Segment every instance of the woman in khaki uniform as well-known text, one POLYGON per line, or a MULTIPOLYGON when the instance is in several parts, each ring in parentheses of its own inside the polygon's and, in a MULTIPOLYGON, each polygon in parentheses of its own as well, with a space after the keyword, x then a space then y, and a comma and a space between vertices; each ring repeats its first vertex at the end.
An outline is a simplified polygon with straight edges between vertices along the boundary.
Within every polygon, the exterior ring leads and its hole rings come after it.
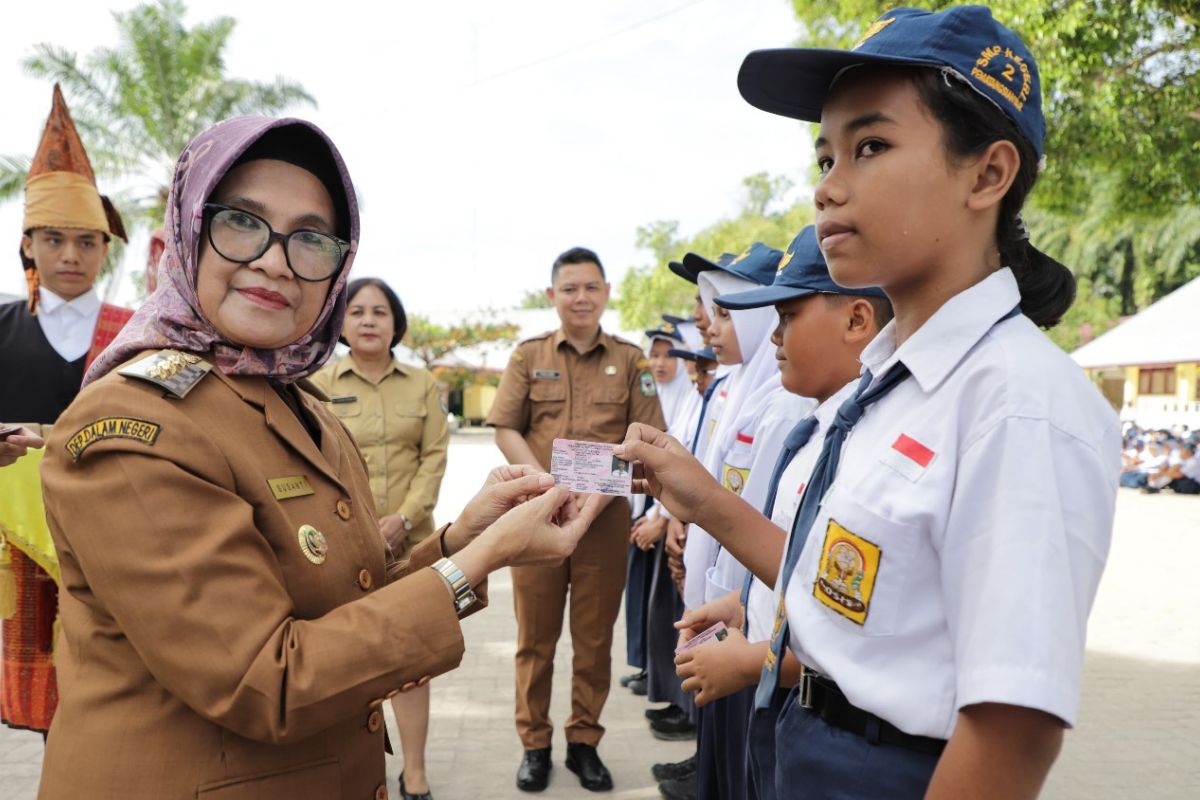
POLYGON ((192 141, 178 161, 167 208, 167 250, 156 292, 87 374, 85 387, 49 438, 43 469, 47 515, 62 567, 61 699, 44 760, 40 798, 321 798, 386 798, 381 703, 458 665, 464 647, 457 618, 480 604, 472 591, 499 565, 560 560, 571 551, 597 510, 596 498, 580 503, 535 470, 498 469, 454 523, 416 548, 405 566, 387 559, 363 462, 351 438, 305 380, 331 353, 343 320, 345 277, 359 237, 355 195, 341 158, 323 133, 307 122, 246 117, 221 122, 192 141))
MULTIPOLYGON (((402 303, 391 288, 379 278, 361 278, 349 283, 342 341, 350 347, 350 353, 329 363, 312 379, 330 398, 329 407, 348 429, 364 454, 383 538, 395 555, 402 555, 433 533, 433 513, 445 468, 449 432, 436 380, 427 370, 399 363, 392 351, 406 333, 407 319, 402 303)), ((430 689, 428 684, 393 698, 404 760, 404 770, 399 779, 400 800, 432 800, 426 776, 425 751, 429 723, 430 689)))

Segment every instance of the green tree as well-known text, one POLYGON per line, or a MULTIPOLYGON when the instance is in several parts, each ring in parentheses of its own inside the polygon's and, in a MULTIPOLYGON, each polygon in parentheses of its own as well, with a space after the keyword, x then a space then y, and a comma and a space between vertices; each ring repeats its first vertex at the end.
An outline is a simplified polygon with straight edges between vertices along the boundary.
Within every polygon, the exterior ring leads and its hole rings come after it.
MULTIPOLYGON (((1036 55, 1045 92, 1044 111, 1047 120, 1046 167, 1035 194, 1042 208, 1071 213, 1088 203, 1097 176, 1110 176, 1126 211, 1153 216, 1171 211, 1180 204, 1200 204, 1200 5, 1194 0, 993 0, 989 4, 997 18, 1018 32, 1036 55)), ((805 28, 804 45, 845 47, 853 43, 871 21, 889 8, 904 5, 938 9, 957 4, 949 0, 791 0, 797 16, 805 28)))
MULTIPOLYGON (((186 8, 182 0, 161 0, 112 14, 117 27, 116 47, 101 47, 82 57, 50 43, 38 44, 23 66, 30 75, 61 83, 96 173, 111 178, 137 178, 150 183, 142 192, 121 196, 119 205, 128 227, 162 224, 167 186, 175 160, 192 137, 221 119, 247 113, 275 114, 298 104, 315 105, 315 100, 298 83, 279 77, 269 84, 227 77, 223 53, 237 22, 231 17, 222 17, 187 28, 184 24, 186 8)), ((0 157, 0 200, 12 198, 21 191, 30 159, 18 156, 0 157)))
POLYGON ((552 305, 544 290, 536 289, 526 291, 517 307, 520 309, 531 309, 550 308, 552 305))
POLYGON ((427 369, 432 370, 448 356, 458 350, 492 342, 511 344, 516 342, 519 334, 518 326, 508 322, 464 322, 458 325, 440 325, 420 315, 413 315, 408 317, 408 329, 403 341, 422 361, 427 369))
POLYGON ((680 260, 685 252, 693 252, 714 259, 725 253, 740 253, 756 241, 784 250, 799 231, 812 221, 812 203, 806 200, 787 206, 786 197, 793 185, 789 178, 758 173, 743 179, 745 194, 738 215, 721 220, 686 238, 681 237, 677 221, 660 221, 638 228, 636 241, 639 248, 650 251, 653 263, 631 269, 620 284, 619 296, 615 302, 624 328, 634 330, 656 324, 661 314, 687 314, 693 306, 696 287, 671 273, 667 265, 671 260, 680 260))

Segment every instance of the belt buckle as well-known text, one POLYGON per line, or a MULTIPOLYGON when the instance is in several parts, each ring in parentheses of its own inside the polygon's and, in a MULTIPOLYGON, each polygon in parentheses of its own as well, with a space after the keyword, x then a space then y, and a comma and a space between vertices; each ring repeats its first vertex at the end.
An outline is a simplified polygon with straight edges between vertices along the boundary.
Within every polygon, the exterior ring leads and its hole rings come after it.
POLYGON ((801 708, 807 710, 812 710, 813 706, 813 689, 814 679, 818 673, 802 665, 802 672, 800 678, 798 703, 801 708))

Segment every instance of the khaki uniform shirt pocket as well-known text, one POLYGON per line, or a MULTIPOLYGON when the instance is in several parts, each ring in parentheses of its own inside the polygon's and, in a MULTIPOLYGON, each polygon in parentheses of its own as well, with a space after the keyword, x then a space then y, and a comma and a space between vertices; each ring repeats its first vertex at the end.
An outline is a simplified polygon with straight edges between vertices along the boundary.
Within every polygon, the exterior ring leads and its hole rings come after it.
POLYGON ((594 400, 589 418, 589 433, 600 441, 617 442, 623 440, 628 424, 629 387, 624 384, 598 387, 594 392, 594 400))

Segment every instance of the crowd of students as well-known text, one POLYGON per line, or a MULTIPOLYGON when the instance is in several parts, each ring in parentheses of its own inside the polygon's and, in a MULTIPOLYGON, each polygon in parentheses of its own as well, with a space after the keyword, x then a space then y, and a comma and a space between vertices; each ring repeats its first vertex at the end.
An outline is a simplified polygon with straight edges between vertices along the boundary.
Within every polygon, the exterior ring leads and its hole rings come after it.
POLYGON ((1165 429, 1147 430, 1131 424, 1124 432, 1120 485, 1129 488, 1139 488, 1148 493, 1157 493, 1165 489, 1180 494, 1200 494, 1200 432, 1189 431, 1185 428, 1173 430, 1165 429))
POLYGON ((883 14, 852 51, 779 50, 751 53, 742 68, 738 87, 750 104, 786 116, 820 122, 815 220, 782 252, 758 241, 714 260, 691 252, 670 269, 698 287, 692 320, 701 342, 674 318, 648 333, 653 353, 687 359, 655 375, 664 396, 674 391, 679 369, 692 369, 697 392, 668 411, 666 433, 635 424, 617 453, 640 463, 639 486, 655 499, 634 510, 627 589, 630 689, 666 706, 645 712, 659 738, 697 737, 695 756, 652 768, 665 798, 1035 797, 1076 715, 1086 624, 1111 537, 1121 433, 1116 415, 1077 367, 1037 329, 1055 326, 1075 296, 1070 272, 1031 245, 1019 211, 1037 176, 1045 129, 1036 64, 1022 42, 980 6, 935 13, 900 8, 883 14), (691 639, 723 623, 727 634, 688 648, 691 639), (1071 580, 1041 581, 1047 570, 1071 580))

